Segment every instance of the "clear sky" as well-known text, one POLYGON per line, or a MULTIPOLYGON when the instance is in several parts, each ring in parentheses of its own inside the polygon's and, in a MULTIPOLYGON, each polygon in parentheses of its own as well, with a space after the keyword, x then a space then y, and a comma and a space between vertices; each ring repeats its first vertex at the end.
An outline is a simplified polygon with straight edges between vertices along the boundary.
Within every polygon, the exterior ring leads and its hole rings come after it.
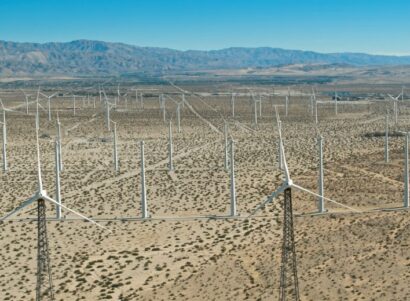
POLYGON ((150 46, 165 47, 184 50, 189 49, 217 49, 236 46, 251 47, 265 46, 326 52, 363 52, 381 54, 410 54, 410 0, 241 0, 116 0, 53 0, 0 0, 0 40, 28 42, 69 41, 77 39, 88 39, 127 43, 140 46, 150 46))

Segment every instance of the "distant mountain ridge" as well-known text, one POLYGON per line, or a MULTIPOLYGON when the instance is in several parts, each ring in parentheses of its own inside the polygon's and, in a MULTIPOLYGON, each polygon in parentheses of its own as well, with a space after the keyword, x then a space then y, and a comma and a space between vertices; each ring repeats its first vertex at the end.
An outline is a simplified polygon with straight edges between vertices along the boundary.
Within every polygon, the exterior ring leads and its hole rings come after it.
POLYGON ((201 70, 235 69, 248 68, 266 68, 284 65, 297 64, 344 64, 358 66, 381 65, 410 65, 410 56, 396 56, 372 55, 361 53, 320 53, 311 51, 289 50, 278 48, 263 47, 255 48, 228 48, 219 50, 203 51, 192 50, 182 51, 165 48, 147 47, 141 47, 126 44, 87 40, 76 40, 71 42, 61 43, 27 43, 0 41, 0 76, 68 75, 117 75, 142 72, 151 73, 160 73, 201 70))

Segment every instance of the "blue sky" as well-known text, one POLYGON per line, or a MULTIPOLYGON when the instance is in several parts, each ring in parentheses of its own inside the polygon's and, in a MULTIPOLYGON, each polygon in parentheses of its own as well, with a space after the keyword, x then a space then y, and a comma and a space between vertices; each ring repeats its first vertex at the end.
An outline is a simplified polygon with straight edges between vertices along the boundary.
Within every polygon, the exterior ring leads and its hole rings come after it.
POLYGON ((410 0, 304 0, 235 0, 228 1, 218 0, 152 0, 148 1, 130 0, 82 0, 31 0, 0 0, 0 40, 36 42, 61 41, 69 41, 77 39, 89 39, 128 43, 141 46, 166 47, 184 50, 189 49, 217 49, 229 47, 254 47, 265 46, 318 51, 323 52, 363 52, 381 54, 410 54, 410 0))

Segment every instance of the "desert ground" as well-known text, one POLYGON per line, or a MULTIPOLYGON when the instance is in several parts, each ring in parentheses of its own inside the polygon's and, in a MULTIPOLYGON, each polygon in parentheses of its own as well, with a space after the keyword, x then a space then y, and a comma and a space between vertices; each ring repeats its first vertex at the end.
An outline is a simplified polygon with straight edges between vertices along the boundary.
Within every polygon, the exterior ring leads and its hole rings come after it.
MULTIPOLYGON (((394 123, 393 102, 387 94, 398 95, 402 86, 393 84, 348 84, 336 87, 341 95, 343 91, 367 96, 356 100, 344 99, 337 101, 337 115, 332 97, 335 87, 329 84, 317 84, 318 124, 312 114, 310 86, 290 86, 288 114, 284 111, 288 86, 214 84, 199 83, 182 85, 160 84, 120 85, 120 98, 109 116, 117 124, 119 172, 115 172, 113 162, 113 133, 106 128, 104 101, 100 101, 98 85, 63 87, 54 84, 42 85, 40 90, 47 95, 60 93, 51 99, 52 121, 48 121, 47 98, 40 96, 39 135, 43 184, 49 195, 55 197, 55 146, 57 114, 62 126, 62 156, 61 191, 63 204, 95 220, 107 229, 102 229, 63 210, 63 220, 55 220, 55 206, 47 202, 49 249, 56 300, 274 300, 279 298, 280 268, 283 215, 283 194, 251 216, 255 209, 283 183, 284 173, 278 167, 278 131, 275 107, 280 116, 286 159, 293 182, 315 192, 318 188, 318 134, 324 138, 324 196, 356 210, 326 201, 327 214, 317 214, 317 198, 293 188, 294 225, 300 293, 300 300, 410 300, 410 227, 408 210, 398 210, 403 204, 404 180, 404 132, 410 131, 410 99, 398 99, 398 121, 394 123), (224 167, 224 122, 235 144, 235 168, 238 217, 230 217, 230 176, 224 167), (146 184, 149 218, 141 219, 141 180, 139 143, 142 139, 145 143, 146 184), (172 122, 174 149, 174 172, 168 172, 168 120, 172 122), (389 114, 390 162, 384 162, 385 113, 389 114), (261 98, 261 113, 255 125, 251 91, 261 98), (181 104, 181 132, 177 131, 176 116, 177 102, 181 104), (159 94, 165 94, 165 123, 158 99, 159 94), (144 92, 144 106, 136 97, 132 87, 144 92), (236 93, 234 118, 231 111, 231 91, 236 93), (77 95, 74 114, 73 94, 77 95), (184 90, 186 103, 181 103, 184 90)), ((28 115, 23 91, 10 85, 0 89, 0 97, 6 109, 8 170, 0 176, 0 216, 5 215, 37 191, 35 122, 37 86, 21 87, 30 95, 28 115)), ((36 204, 0 223, 0 300, 20 301, 35 300, 37 243, 36 204)), ((117 95, 117 83, 104 84, 107 98, 112 102, 117 95)))

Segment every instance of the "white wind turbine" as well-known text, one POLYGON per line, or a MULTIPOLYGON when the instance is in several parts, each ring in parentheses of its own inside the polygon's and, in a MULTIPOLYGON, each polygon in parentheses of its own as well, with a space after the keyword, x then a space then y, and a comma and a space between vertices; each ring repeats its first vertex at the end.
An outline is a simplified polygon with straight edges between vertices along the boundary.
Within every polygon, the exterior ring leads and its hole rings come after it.
POLYGON ((385 119, 385 138, 384 157, 386 163, 390 162, 389 161, 389 121, 388 114, 386 114, 385 119))
POLYGON ((395 125, 397 125, 398 121, 398 101, 400 97, 403 93, 403 88, 401 93, 396 97, 394 97, 390 94, 387 95, 391 98, 391 99, 393 102, 393 109, 395 125))
POLYGON ((141 210, 142 218, 144 219, 149 217, 147 201, 146 185, 145 174, 145 162, 144 145, 144 141, 140 141, 141 162, 141 210))
POLYGON ((110 122, 112 122, 114 126, 113 133, 113 157, 114 169, 116 173, 117 175, 119 171, 119 162, 118 151, 117 134, 117 126, 116 122, 112 121, 110 122))
POLYGON ((0 98, 0 102, 2 113, 2 121, 0 121, 0 123, 2 126, 2 147, 3 167, 3 171, 5 174, 8 170, 7 150, 7 128, 6 115, 6 111, 11 112, 16 112, 20 113, 17 111, 5 108, 3 103, 1 99, 0 98))
POLYGON ((235 118, 235 93, 232 92, 231 97, 231 108, 232 118, 235 118))
POLYGON ((228 160, 228 126, 226 120, 224 123, 224 167, 227 172, 229 167, 228 160))
POLYGON ((29 97, 33 95, 29 94, 26 94, 24 91, 24 90, 21 89, 21 90, 23 93, 25 97, 26 111, 27 116, 29 113, 29 97))
POLYGON ((59 202, 48 196, 47 192, 43 188, 41 169, 40 151, 39 142, 38 132, 38 128, 36 128, 36 138, 37 160, 37 186, 38 184, 37 190, 31 197, 21 203, 21 204, 1 218, 0 217, 0 221, 3 221, 7 219, 21 211, 33 203, 40 200, 44 200, 49 202, 66 210, 80 217, 85 220, 90 222, 102 228, 106 229, 106 228, 93 220, 85 216, 80 213, 69 208, 63 205, 59 202))
POLYGON ((56 94, 57 96, 57 93, 51 94, 53 95, 48 96, 45 94, 41 92, 39 93, 41 94, 48 99, 48 121, 51 121, 51 98, 55 96, 56 94))
POLYGON ((173 172, 174 171, 173 158, 173 145, 172 128, 172 124, 171 120, 169 120, 168 135, 168 168, 169 172, 173 172))
POLYGON ((295 184, 291 178, 288 168, 284 150, 283 141, 281 141, 281 150, 282 154, 281 155, 283 163, 284 179, 282 183, 272 194, 268 196, 266 200, 256 207, 253 212, 249 216, 249 217, 254 215, 258 211, 262 208, 268 203, 270 203, 276 198, 283 192, 287 189, 291 189, 293 188, 305 192, 314 196, 318 198, 324 198, 322 199, 343 207, 355 212, 361 212, 356 209, 331 199, 318 194, 307 189, 299 185, 295 184))
MULTIPOLYGON (((3 171, 5 174, 8 170, 7 151, 7 134, 6 115, 5 111, 3 106, 3 109, 3 120, 0 124, 2 124, 2 133, 3 131, 2 139, 3 145, 2 149, 3 155, 3 171)), ((1 103, 2 107, 3 105, 3 103, 1 103)))
POLYGON ((317 125, 318 121, 318 117, 317 102, 315 91, 313 87, 312 88, 312 92, 314 104, 314 108, 315 122, 317 125))
POLYGON ((230 194, 231 198, 230 207, 230 215, 233 217, 237 215, 236 194, 235 173, 234 152, 234 142, 232 138, 230 141, 230 194))
POLYGON ((251 101, 253 101, 253 116, 254 114, 253 123, 256 128, 258 122, 258 118, 257 105, 257 101, 255 97, 253 92, 251 92, 251 101))
POLYGON ((324 203, 324 178, 323 157, 323 140, 324 140, 322 136, 319 136, 317 140, 318 141, 319 159, 319 168, 318 189, 318 193, 320 196, 318 199, 318 211, 319 213, 323 213, 326 211, 324 203))
POLYGON ((59 148, 60 148, 58 140, 56 138, 55 145, 55 174, 56 178, 55 182, 56 189, 55 194, 56 192, 56 201, 60 204, 56 206, 56 217, 57 219, 61 219, 61 194, 60 175, 61 171, 60 166, 59 148))
POLYGON ((37 91, 36 104, 36 111, 35 120, 35 124, 37 131, 39 128, 39 102, 40 90, 40 86, 39 86, 37 91))
POLYGON ((409 207, 409 133, 405 131, 405 136, 404 155, 404 187, 403 204, 403 208, 408 209, 409 207))
POLYGON ((105 103, 105 120, 106 126, 108 131, 111 131, 111 121, 110 114, 111 108, 115 106, 114 104, 111 104, 106 98, 105 103))
POLYGON ((62 141, 61 128, 61 124, 59 119, 58 110, 57 112, 57 133, 58 151, 58 160, 59 170, 60 172, 63 171, 63 167, 62 152, 62 141))
POLYGON ((179 102, 177 105, 176 113, 177 117, 177 125, 178 133, 182 132, 181 131, 180 121, 181 105, 179 102))
POLYGON ((404 172, 403 176, 404 184, 403 203, 403 207, 395 208, 393 209, 396 210, 405 209, 409 209, 410 188, 409 177, 409 137, 410 133, 409 132, 401 131, 397 131, 405 136, 403 151, 404 149, 404 172))

